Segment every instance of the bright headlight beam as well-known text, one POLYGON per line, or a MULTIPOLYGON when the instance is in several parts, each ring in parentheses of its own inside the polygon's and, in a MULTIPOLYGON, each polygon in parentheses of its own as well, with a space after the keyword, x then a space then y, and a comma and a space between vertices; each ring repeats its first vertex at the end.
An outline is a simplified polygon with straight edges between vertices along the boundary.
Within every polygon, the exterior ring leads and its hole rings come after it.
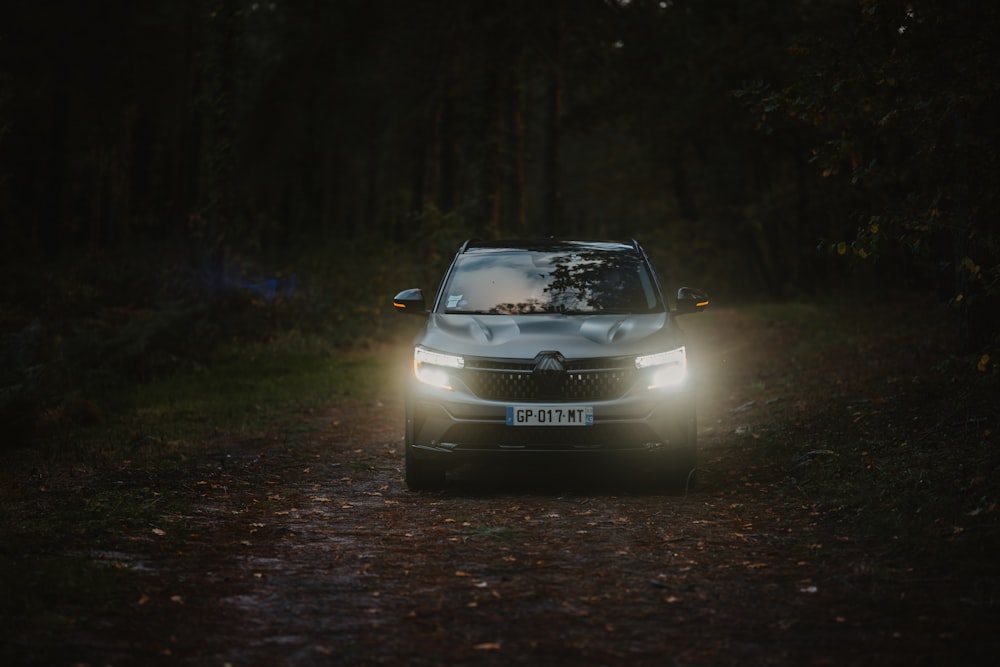
POLYGON ((686 347, 682 347, 669 351, 636 357, 635 367, 640 370, 649 369, 649 381, 648 388, 653 389, 677 386, 683 384, 687 378, 687 370, 686 347))
POLYGON ((464 369, 464 358, 460 356, 438 353, 419 346, 414 348, 414 356, 413 365, 415 377, 420 381, 428 385, 448 390, 452 389, 448 369, 464 369))
POLYGON ((435 352, 419 346, 414 349, 414 358, 416 362, 429 364, 451 368, 460 369, 464 368, 464 358, 460 356, 435 352))

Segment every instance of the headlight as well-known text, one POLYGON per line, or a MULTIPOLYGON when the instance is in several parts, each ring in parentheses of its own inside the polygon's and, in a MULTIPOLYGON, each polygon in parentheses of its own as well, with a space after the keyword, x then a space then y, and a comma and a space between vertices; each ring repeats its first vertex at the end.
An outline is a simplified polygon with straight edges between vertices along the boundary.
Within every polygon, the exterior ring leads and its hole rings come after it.
POLYGON ((431 351, 419 346, 414 348, 414 374, 419 381, 432 386, 448 390, 452 389, 450 380, 449 369, 463 369, 465 360, 460 356, 445 354, 431 351))
POLYGON ((635 362, 636 368, 640 370, 647 369, 648 388, 653 389, 679 386, 687 380, 687 363, 685 346, 670 351, 636 357, 635 362))

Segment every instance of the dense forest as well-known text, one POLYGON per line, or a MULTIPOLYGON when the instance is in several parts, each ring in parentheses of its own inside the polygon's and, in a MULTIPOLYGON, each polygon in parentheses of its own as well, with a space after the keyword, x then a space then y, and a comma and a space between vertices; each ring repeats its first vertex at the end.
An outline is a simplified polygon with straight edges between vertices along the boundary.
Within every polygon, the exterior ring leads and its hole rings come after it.
POLYGON ((105 261, 152 248, 156 257, 179 257, 217 288, 238 273, 242 281, 270 279, 269 297, 318 254, 347 267, 359 288, 339 287, 344 298, 373 300, 368 288, 387 289, 364 268, 427 267, 423 281, 469 236, 639 237, 674 282, 694 282, 718 296, 779 298, 814 295, 845 287, 918 287, 953 303, 965 350, 979 354, 996 346, 1000 270, 998 92, 1000 7, 978 0, 512 0, 507 2, 366 0, 181 0, 166 2, 38 0, 10 4, 0 30, 0 231, 4 264, 32 270, 83 256, 105 261))

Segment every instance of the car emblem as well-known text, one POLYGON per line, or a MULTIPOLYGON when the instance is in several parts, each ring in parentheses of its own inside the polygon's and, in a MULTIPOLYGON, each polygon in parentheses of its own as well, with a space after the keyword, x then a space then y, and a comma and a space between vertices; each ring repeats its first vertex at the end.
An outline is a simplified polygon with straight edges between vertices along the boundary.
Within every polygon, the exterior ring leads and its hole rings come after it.
POLYGON ((533 372, 537 374, 542 374, 546 375, 556 373, 561 373, 565 371, 563 363, 566 359, 558 352, 542 352, 536 358, 535 366, 533 372))

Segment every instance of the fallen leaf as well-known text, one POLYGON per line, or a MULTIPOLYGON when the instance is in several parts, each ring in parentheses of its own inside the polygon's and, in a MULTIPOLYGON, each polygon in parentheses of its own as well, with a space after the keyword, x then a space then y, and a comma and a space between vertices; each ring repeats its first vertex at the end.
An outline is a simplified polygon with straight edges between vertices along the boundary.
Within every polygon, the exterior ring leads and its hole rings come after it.
POLYGON ((501 649, 501 642, 489 642, 487 643, 481 643, 473 646, 474 650, 492 651, 501 649))
POLYGON ((164 530, 157 528, 153 528, 152 531, 154 534, 161 537, 166 535, 166 533, 164 530))

